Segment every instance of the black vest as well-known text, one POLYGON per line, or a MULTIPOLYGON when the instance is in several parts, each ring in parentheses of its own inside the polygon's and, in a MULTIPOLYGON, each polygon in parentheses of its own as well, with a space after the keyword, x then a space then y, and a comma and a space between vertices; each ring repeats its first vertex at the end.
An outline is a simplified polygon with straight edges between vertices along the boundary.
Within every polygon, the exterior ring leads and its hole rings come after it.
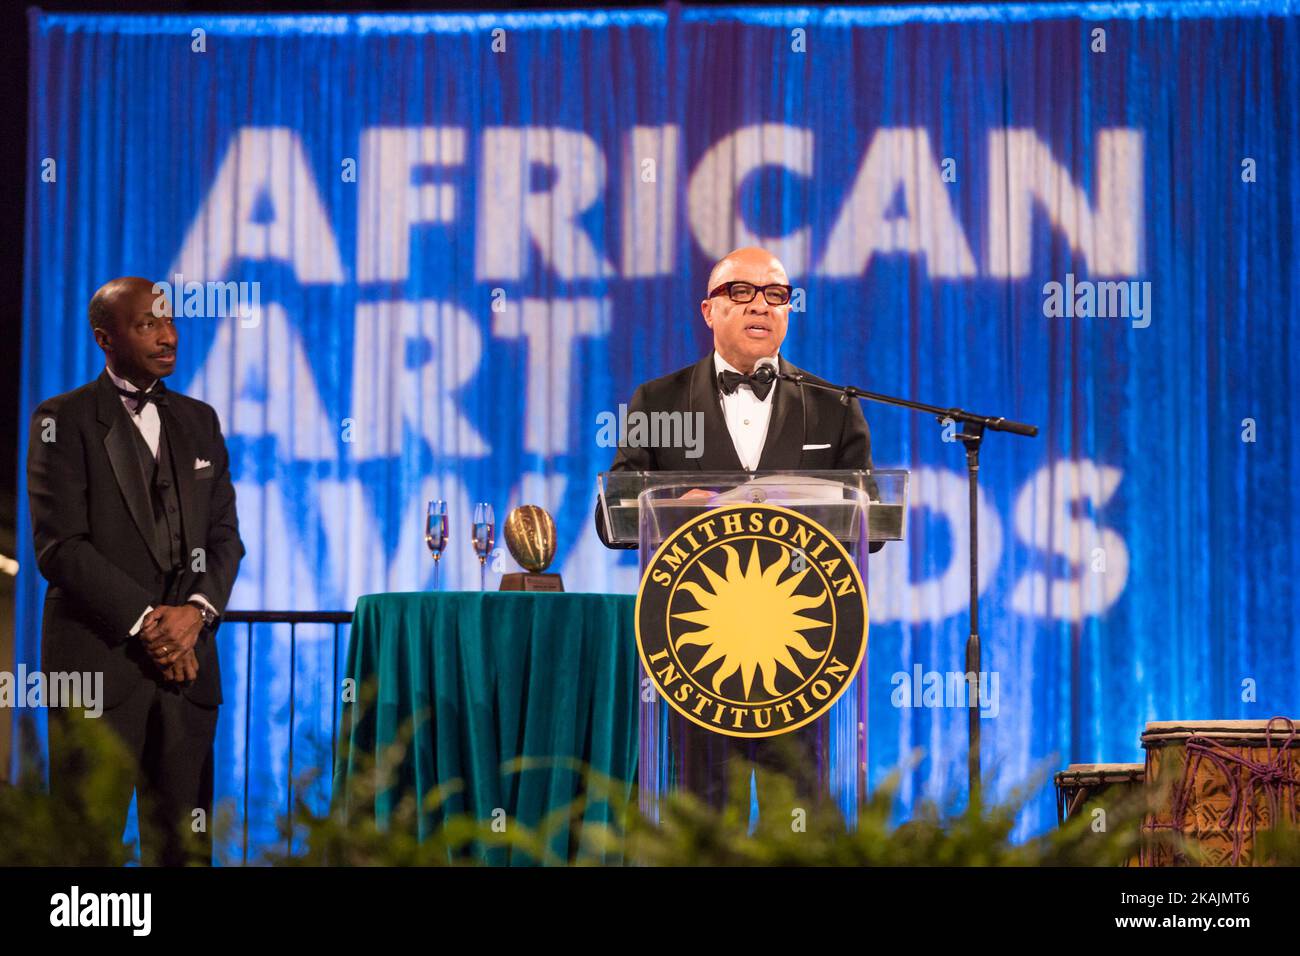
POLYGON ((180 581, 185 568, 185 560, 180 499, 177 490, 176 469, 167 436, 165 421, 161 421, 157 459, 151 452, 143 436, 133 422, 130 429, 139 462, 149 493, 155 539, 158 552, 168 564, 162 569, 166 583, 165 593, 159 597, 161 601, 170 604, 182 603, 183 599, 178 592, 180 581))

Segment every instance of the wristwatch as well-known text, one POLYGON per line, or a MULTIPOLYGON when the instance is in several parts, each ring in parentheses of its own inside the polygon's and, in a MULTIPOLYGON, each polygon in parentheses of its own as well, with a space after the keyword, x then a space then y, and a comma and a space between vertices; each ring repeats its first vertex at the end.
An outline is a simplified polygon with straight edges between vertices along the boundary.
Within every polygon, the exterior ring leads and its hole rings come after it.
POLYGON ((200 612, 203 622, 204 629, 210 629, 218 617, 210 608, 203 603, 197 600, 191 600, 188 603, 200 612))

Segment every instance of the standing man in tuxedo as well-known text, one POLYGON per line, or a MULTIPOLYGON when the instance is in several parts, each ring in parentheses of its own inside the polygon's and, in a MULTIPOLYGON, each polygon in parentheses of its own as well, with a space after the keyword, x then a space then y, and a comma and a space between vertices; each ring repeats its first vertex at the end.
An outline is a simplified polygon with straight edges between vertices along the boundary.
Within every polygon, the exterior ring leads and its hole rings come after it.
MULTIPOLYGON (((855 470, 872 468, 870 433, 859 401, 843 404, 835 393, 776 378, 764 366, 821 383, 778 354, 787 330, 792 288, 782 263, 766 249, 750 247, 733 251, 713 266, 700 313, 713 334, 714 349, 695 364, 638 386, 628 405, 628 412, 703 414, 703 446, 694 458, 682 447, 620 447, 610 470, 658 471, 855 470)), ((728 767, 739 758, 756 764, 759 798, 763 804, 765 770, 776 770, 791 776, 797 790, 808 796, 824 789, 815 780, 826 771, 826 719, 779 737, 743 741, 699 728, 673 712, 669 713, 669 737, 680 750, 682 785, 710 804, 720 805, 728 800, 728 767)), ((595 517, 598 534, 606 547, 621 547, 610 543, 599 502, 595 517)), ((688 494, 709 497, 710 493, 699 489, 688 494)), ((741 795, 747 806, 748 779, 741 795)))
MULTIPOLYGON (((38 569, 49 583, 43 616, 42 661, 45 672, 102 672, 104 720, 133 758, 144 864, 210 863, 214 736, 222 695, 215 629, 228 600, 243 556, 226 448, 216 412, 205 403, 165 389, 161 380, 175 368, 178 339, 169 304, 149 280, 130 276, 109 281, 94 294, 89 306, 90 326, 107 364, 96 380, 39 404, 31 423, 27 479, 38 569)), ((53 797, 78 806, 83 756, 75 752, 65 722, 79 717, 52 710, 49 722, 50 786, 53 797)), ((130 783, 112 798, 124 828, 131 797, 130 783)))

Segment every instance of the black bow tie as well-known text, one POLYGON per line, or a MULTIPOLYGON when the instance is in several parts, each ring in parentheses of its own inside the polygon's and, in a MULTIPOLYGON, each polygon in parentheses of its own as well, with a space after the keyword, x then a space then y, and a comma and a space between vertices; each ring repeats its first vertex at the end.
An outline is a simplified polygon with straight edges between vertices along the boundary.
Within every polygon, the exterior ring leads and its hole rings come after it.
POLYGON ((165 406, 168 401, 165 388, 160 380, 147 391, 138 390, 132 391, 118 387, 117 391, 124 397, 134 401, 136 415, 140 412, 146 404, 152 401, 158 406, 165 406))
POLYGON ((748 385, 752 390, 759 401, 764 401, 775 381, 775 372, 770 366, 762 365, 755 369, 753 373, 748 375, 729 370, 719 371, 718 380, 719 387, 724 394, 733 394, 740 385, 748 385))

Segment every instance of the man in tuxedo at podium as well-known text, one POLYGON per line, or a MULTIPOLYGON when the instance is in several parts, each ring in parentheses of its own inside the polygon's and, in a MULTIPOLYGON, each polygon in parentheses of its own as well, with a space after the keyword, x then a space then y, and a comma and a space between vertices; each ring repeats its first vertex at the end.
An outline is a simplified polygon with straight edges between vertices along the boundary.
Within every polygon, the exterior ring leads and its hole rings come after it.
MULTIPOLYGON (((834 393, 773 378, 763 366, 794 374, 803 372, 779 354, 788 326, 791 290, 783 264, 767 250, 752 247, 735 250, 714 265, 700 312, 713 334, 714 349, 696 363, 638 386, 628 404, 628 413, 674 412, 703 415, 703 445, 695 458, 686 447, 619 447, 610 471, 717 471, 871 469, 870 433, 858 400, 844 405, 834 393)), ((601 512, 597 507, 596 524, 602 543, 611 548, 601 512)), ((804 372, 810 381, 822 381, 804 372)))
MULTIPOLYGON (((227 451, 215 410, 202 402, 165 389, 161 380, 175 368, 178 339, 169 304, 146 278, 113 279, 94 294, 89 307, 90 325, 107 365, 95 381, 40 403, 32 418, 28 463, 29 499, 37 564, 47 582, 42 635, 43 671, 102 673, 102 720, 127 749, 134 777, 107 798, 124 828, 133 788, 139 809, 142 863, 170 865, 210 862, 214 738, 222 692, 214 627, 229 598, 244 549, 239 536, 227 451)), ((80 752, 68 723, 82 717, 52 709, 49 716, 49 771, 51 795, 84 813, 85 754, 80 752)))
MULTIPOLYGON (((763 248, 747 247, 733 251, 714 265, 700 309, 705 323, 713 332, 713 350, 694 364, 638 386, 628 404, 628 414, 664 412, 703 413, 703 447, 694 458, 686 447, 619 447, 610 471, 734 471, 866 469, 872 468, 870 433, 859 401, 843 404, 835 393, 775 378, 770 370, 794 374, 803 372, 779 354, 787 331, 792 289, 785 269, 777 257, 763 248)), ((670 734, 681 740, 685 757, 682 769, 685 787, 716 807, 727 799, 727 765, 740 756, 758 764, 760 805, 763 801, 762 768, 778 769, 795 776, 800 792, 818 790, 814 777, 824 771, 826 756, 825 719, 780 737, 743 741, 699 728, 672 712, 670 734)), ((610 543, 598 502, 595 517, 598 534, 606 547, 631 547, 610 543)), ((689 494, 708 496, 702 489, 689 494)), ((804 373, 807 380, 823 381, 804 373)))

